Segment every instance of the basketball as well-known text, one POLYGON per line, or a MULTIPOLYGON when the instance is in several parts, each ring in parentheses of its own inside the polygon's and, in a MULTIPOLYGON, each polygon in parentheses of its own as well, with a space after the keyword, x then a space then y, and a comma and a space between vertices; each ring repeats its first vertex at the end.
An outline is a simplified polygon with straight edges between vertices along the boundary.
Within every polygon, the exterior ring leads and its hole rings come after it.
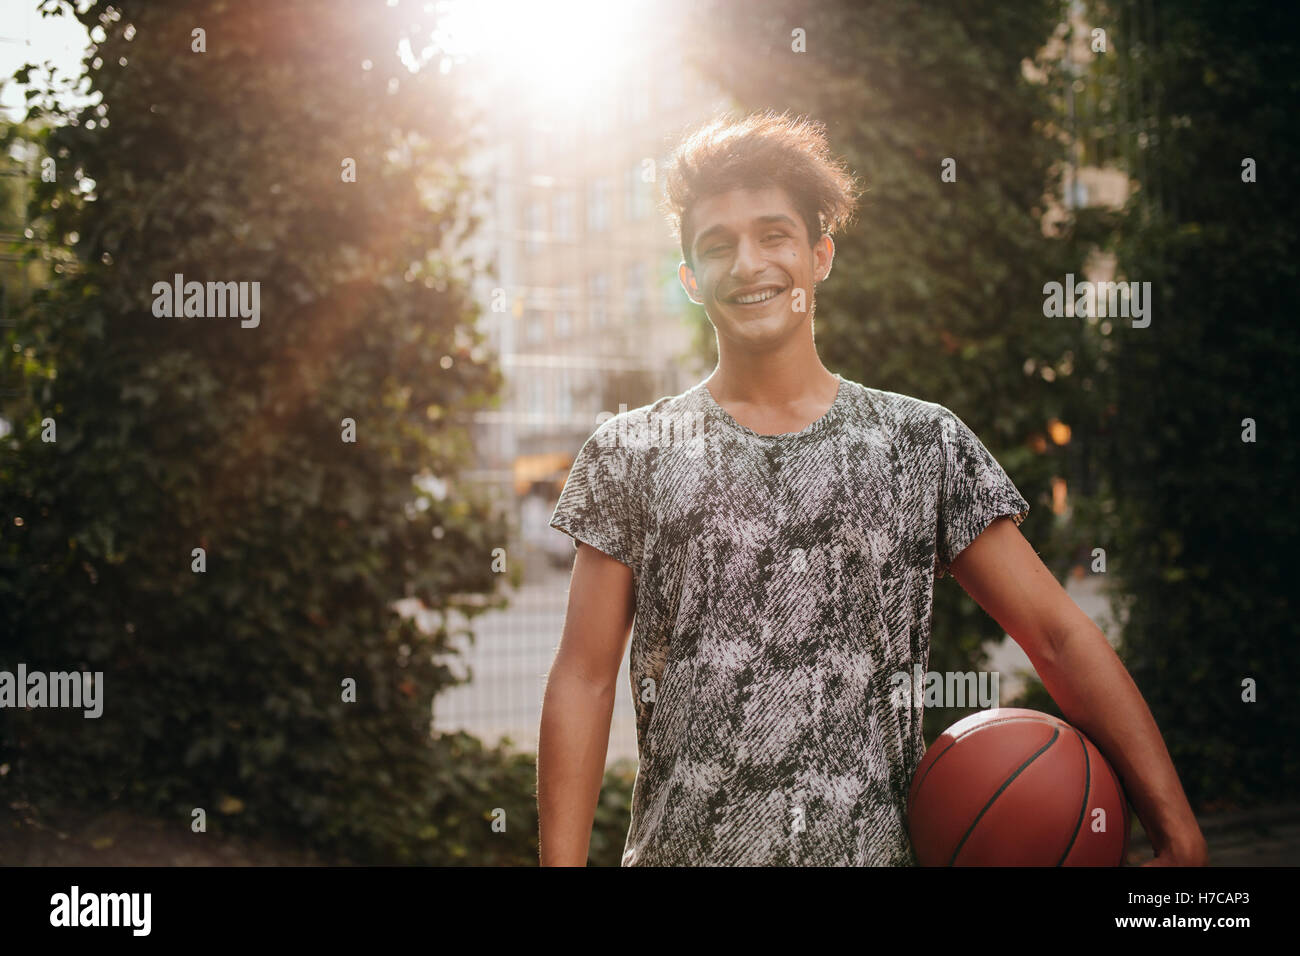
POLYGON ((1129 808, 1120 779, 1093 743, 1067 722, 1036 710, 1000 707, 972 715, 950 726, 927 750, 914 775, 909 794, 908 830, 918 862, 923 866, 1120 866, 1129 841, 1129 808))

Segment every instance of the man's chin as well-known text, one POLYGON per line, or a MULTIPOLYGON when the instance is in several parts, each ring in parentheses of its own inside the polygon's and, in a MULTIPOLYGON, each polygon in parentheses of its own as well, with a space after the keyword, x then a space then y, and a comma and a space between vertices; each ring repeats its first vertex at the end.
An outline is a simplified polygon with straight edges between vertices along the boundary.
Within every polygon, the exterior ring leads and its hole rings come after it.
POLYGON ((803 317, 795 318, 788 312, 783 315, 778 313, 764 316, 756 316, 748 320, 736 321, 733 317, 723 324, 713 323, 724 337, 748 349, 760 351, 780 346, 800 329, 803 317))
POLYGON ((723 324, 727 327, 739 330, 749 330, 757 327, 778 328, 786 328, 793 324, 797 324, 800 317, 796 317, 788 310, 775 310, 768 312, 756 311, 751 314, 734 311, 727 312, 723 317, 723 324))

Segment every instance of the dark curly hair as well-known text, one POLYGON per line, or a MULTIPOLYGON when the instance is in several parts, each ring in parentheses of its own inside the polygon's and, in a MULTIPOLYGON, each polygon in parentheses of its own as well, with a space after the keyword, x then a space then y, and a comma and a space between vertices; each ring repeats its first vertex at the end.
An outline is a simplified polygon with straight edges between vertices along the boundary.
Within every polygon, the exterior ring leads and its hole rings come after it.
POLYGON ((731 112, 720 114, 687 133, 672 155, 666 173, 665 196, 661 206, 671 222, 674 237, 680 244, 684 260, 694 269, 690 248, 694 235, 690 209, 702 199, 737 188, 783 187, 807 227, 810 244, 851 224, 862 189, 844 161, 831 155, 822 122, 765 109, 739 119, 731 112))

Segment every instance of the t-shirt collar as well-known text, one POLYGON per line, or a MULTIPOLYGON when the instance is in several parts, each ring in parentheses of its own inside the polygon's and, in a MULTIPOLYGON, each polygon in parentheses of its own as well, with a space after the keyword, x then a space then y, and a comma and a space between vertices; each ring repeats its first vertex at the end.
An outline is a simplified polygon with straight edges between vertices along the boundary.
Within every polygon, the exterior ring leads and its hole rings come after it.
POLYGON ((768 435, 760 434, 740 423, 718 403, 704 383, 699 383, 694 387, 706 415, 730 429, 757 440, 767 442, 790 442, 818 435, 834 425, 842 414, 848 401, 848 389, 842 376, 838 373, 834 373, 838 383, 836 395, 831 405, 823 415, 799 431, 768 435))

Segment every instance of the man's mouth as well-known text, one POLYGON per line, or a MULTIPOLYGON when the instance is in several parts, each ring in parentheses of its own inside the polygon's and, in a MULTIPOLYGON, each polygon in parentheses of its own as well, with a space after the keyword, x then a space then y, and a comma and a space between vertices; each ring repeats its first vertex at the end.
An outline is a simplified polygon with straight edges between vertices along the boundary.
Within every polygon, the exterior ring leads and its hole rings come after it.
POLYGON ((724 300, 729 304, 747 306, 762 304, 776 297, 785 291, 783 287, 771 286, 748 293, 730 296, 724 300))

